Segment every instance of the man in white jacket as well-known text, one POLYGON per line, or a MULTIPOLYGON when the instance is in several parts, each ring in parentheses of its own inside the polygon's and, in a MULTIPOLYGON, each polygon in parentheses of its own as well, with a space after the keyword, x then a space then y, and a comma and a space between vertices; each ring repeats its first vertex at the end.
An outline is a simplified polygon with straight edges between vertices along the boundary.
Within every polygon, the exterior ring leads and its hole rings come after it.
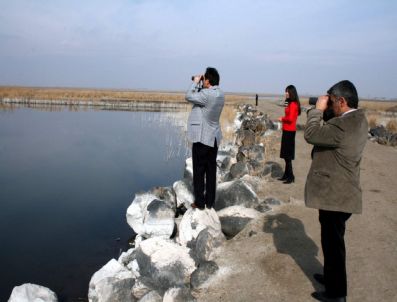
POLYGON ((188 120, 188 139, 193 144, 192 148, 193 166, 193 183, 195 201, 191 207, 201 209, 213 207, 215 201, 216 185, 216 160, 218 148, 222 137, 221 129, 219 120, 224 104, 224 94, 219 87, 219 74, 215 68, 208 67, 204 75, 198 75, 193 78, 193 82, 186 94, 186 101, 193 104, 192 110, 188 120), (202 88, 200 86, 201 82, 202 88))

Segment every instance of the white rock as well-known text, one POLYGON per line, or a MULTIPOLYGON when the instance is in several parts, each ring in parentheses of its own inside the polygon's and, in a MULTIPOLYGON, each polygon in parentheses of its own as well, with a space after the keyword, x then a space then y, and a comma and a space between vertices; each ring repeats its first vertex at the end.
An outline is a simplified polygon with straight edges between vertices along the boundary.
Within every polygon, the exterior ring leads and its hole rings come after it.
POLYGON ((141 243, 144 239, 141 235, 138 234, 135 238, 134 242, 135 244, 135 248, 138 248, 141 243))
POLYGON ((231 206, 218 211, 218 213, 222 226, 222 231, 227 237, 231 238, 238 234, 251 220, 257 218, 262 214, 260 212, 254 209, 248 208, 241 206, 231 206))
POLYGON ((210 233, 216 236, 221 233, 221 224, 218 215, 214 209, 206 209, 202 210, 194 209, 187 210, 182 219, 179 226, 179 233, 178 240, 180 244, 185 245, 189 242, 197 238, 197 237, 202 230, 206 228, 208 229, 210 233))
POLYGON ((155 195, 148 193, 141 194, 136 194, 134 200, 128 208, 126 214, 127 222, 133 229, 137 234, 145 234, 144 219, 144 214, 146 210, 147 206, 152 200, 157 199, 155 195))
POLYGON ((135 259, 127 265, 127 268, 132 271, 133 275, 137 278, 140 277, 139 266, 136 259, 135 259))
POLYGON ((195 269, 195 263, 189 254, 190 250, 186 247, 176 244, 175 242, 158 237, 154 237, 143 241, 138 249, 136 258, 139 266, 139 271, 142 277, 150 278, 156 286, 158 288, 165 290, 170 287, 177 286, 182 286, 190 283, 190 275, 195 269))
POLYGON ((135 248, 132 248, 122 253, 120 256, 118 260, 118 262, 124 266, 127 266, 130 262, 134 260, 135 256, 135 248))
POLYGON ((163 298, 163 302, 195 302, 196 300, 191 294, 189 289, 187 288, 169 288, 165 293, 163 298))
POLYGON ((137 195, 127 211, 126 215, 128 224, 131 226, 136 233, 146 238, 149 238, 157 236, 168 238, 172 235, 175 225, 174 216, 175 218, 175 212, 169 202, 158 199, 158 197, 150 193, 144 193, 146 194, 137 195))
POLYGON ((238 205, 244 206, 248 208, 252 208, 256 207, 259 203, 258 198, 255 192, 249 184, 240 179, 239 179, 219 184, 217 188, 215 205, 214 206, 216 210, 220 210, 227 207, 231 206, 238 205))
POLYGON ((253 219, 259 217, 261 213, 254 209, 241 206, 232 206, 225 208, 217 212, 219 218, 228 217, 238 217, 251 218, 253 219))
POLYGON ((162 302, 163 300, 161 296, 155 291, 150 291, 141 298, 138 302, 162 302))
POLYGON ((181 206, 183 204, 186 208, 190 208, 192 203, 194 202, 194 198, 191 185, 187 179, 177 181, 173 184, 173 188, 176 195, 177 203, 177 207, 181 206))
POLYGON ((127 302, 130 301, 134 301, 132 294, 132 290, 135 280, 133 274, 127 269, 114 259, 112 259, 104 266, 92 276, 89 285, 88 300, 94 302, 100 302, 123 301, 127 302))
POLYGON ((54 302, 58 301, 56 296, 54 292, 47 288, 39 285, 26 283, 20 286, 16 286, 13 290, 9 299, 8 302, 54 302))
POLYGON ((152 289, 145 284, 138 278, 135 283, 132 289, 132 293, 133 295, 136 299, 140 299, 152 290, 152 289))

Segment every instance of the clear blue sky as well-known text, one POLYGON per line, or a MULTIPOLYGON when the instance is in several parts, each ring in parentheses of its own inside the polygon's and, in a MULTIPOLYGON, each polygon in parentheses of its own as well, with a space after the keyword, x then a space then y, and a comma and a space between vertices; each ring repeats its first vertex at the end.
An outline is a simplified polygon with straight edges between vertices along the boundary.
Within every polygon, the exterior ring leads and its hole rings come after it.
POLYGON ((57 0, 0 0, 0 85, 52 86, 165 90, 185 90, 189 85, 191 75, 203 72, 206 66, 216 67, 220 71, 222 88, 227 92, 282 93, 288 84, 294 84, 300 94, 321 94, 339 80, 349 79, 355 84, 361 97, 376 97, 397 98, 397 0, 300 0, 245 0, 204 0, 200 1, 190 0, 113 0, 57 0))

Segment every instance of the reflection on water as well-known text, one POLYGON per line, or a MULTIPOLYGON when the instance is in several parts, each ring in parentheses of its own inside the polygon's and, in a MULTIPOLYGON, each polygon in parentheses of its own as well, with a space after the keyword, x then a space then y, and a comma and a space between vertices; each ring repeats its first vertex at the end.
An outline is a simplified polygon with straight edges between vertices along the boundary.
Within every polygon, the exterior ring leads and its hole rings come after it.
POLYGON ((90 276, 113 257, 117 258, 121 250, 128 249, 127 242, 132 233, 125 219, 125 213, 136 192, 148 190, 155 186, 169 186, 183 175, 184 162, 189 152, 185 137, 187 112, 141 112, 96 110, 84 107, 76 111, 67 107, 62 107, 42 110, 13 106, 3 107, 0 110, 0 232, 1 251, 0 301, 7 301, 14 286, 29 282, 49 287, 56 292, 61 301, 76 301, 79 297, 86 298, 90 276))

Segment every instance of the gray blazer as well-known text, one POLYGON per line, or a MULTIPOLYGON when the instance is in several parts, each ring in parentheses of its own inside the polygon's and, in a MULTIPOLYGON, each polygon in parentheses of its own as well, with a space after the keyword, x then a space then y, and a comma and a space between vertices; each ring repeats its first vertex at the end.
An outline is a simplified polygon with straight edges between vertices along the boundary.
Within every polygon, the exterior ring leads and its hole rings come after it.
POLYGON ((194 82, 187 92, 185 98, 188 102, 193 104, 192 110, 188 119, 188 126, 187 128, 189 141, 193 143, 200 142, 203 144, 213 147, 216 139, 218 147, 222 138, 221 128, 219 121, 224 104, 224 93, 220 90, 219 86, 213 86, 207 89, 203 89, 199 91, 197 86, 194 82))
POLYGON ((308 112, 308 117, 304 135, 307 142, 315 146, 313 150, 313 157, 311 167, 308 174, 305 187, 305 202, 308 207, 332 211, 339 211, 349 213, 362 213, 362 193, 360 185, 360 164, 363 151, 368 135, 368 125, 367 120, 363 111, 359 109, 339 117, 332 118, 328 122, 321 125, 323 114, 321 110, 313 109, 308 112))

